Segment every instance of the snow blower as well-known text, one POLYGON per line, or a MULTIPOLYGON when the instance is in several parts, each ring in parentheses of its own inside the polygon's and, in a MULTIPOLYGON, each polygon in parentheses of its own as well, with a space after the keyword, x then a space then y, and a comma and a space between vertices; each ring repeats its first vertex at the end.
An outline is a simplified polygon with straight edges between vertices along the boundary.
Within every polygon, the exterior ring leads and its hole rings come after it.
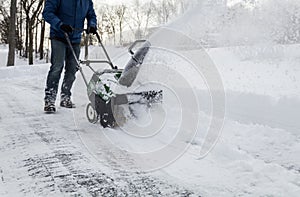
MULTIPOLYGON (((100 46, 104 53, 106 58, 105 60, 78 60, 72 47, 68 34, 65 33, 66 40, 72 51, 74 57, 77 63, 77 67, 80 72, 87 87, 87 93, 89 100, 86 109, 86 115, 89 122, 94 124, 99 121, 104 128, 108 127, 112 128, 116 126, 121 122, 126 122, 127 117, 124 112, 124 107, 127 108, 130 113, 134 113, 130 109, 132 105, 145 105, 149 108, 155 103, 161 103, 163 97, 162 90, 149 90, 138 92, 117 93, 116 90, 121 88, 125 89, 131 86, 135 80, 151 45, 149 41, 145 40, 137 40, 128 48, 128 52, 131 54, 131 58, 127 63, 123 69, 120 69, 112 63, 107 51, 102 42, 98 33, 95 33, 100 46), (93 73, 92 78, 88 81, 82 69, 81 64, 85 64, 93 73), (94 63, 101 63, 109 65, 110 69, 102 69, 96 70, 90 65, 94 63), (138 44, 143 44, 139 47, 136 47, 138 44)), ((134 118, 134 114, 132 114, 134 118)))

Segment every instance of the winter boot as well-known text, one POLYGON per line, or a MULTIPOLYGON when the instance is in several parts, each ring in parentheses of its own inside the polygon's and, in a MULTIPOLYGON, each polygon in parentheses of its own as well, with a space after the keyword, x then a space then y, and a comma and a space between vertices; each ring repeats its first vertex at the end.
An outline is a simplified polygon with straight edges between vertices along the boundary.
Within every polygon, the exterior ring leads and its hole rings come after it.
POLYGON ((54 113, 56 111, 55 104, 54 102, 46 101, 45 100, 44 111, 46 113, 54 113))
POLYGON ((61 107, 70 108, 75 108, 75 104, 71 102, 73 101, 70 100, 70 98, 65 98, 61 101, 60 105, 61 107))

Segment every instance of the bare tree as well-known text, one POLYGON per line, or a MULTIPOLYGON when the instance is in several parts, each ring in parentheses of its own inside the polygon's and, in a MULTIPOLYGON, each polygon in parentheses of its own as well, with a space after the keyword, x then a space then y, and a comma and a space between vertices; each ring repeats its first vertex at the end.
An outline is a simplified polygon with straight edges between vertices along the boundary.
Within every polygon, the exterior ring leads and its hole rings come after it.
POLYGON ((9 26, 10 19, 9 10, 8 10, 6 5, 4 3, 6 2, 0 1, 0 32, 1 42, 7 44, 8 44, 8 40, 9 26))
POLYGON ((97 12, 100 14, 97 14, 97 28, 100 38, 103 39, 103 35, 105 34, 106 30, 106 25, 105 18, 106 18, 105 14, 105 10, 102 6, 100 9, 99 8, 97 12))
POLYGON ((42 10, 42 5, 43 7, 44 0, 20 0, 22 1, 22 5, 26 16, 26 31, 25 48, 26 58, 28 53, 29 57, 28 55, 29 61, 29 65, 32 65, 33 63, 33 37, 34 27, 36 23, 37 16, 39 16, 42 10))
POLYGON ((37 58, 38 46, 38 35, 39 25, 40 21, 38 20, 36 20, 36 24, 34 26, 34 51, 36 55, 37 58))
POLYGON ((146 17, 145 28, 144 26, 145 30, 144 28, 145 35, 147 31, 149 26, 150 19, 153 18, 153 16, 152 18, 153 12, 154 4, 152 0, 148 3, 146 3, 146 5, 144 9, 144 13, 146 17))
POLYGON ((177 7, 181 4, 178 4, 178 0, 162 0, 160 3, 155 5, 155 10, 157 19, 159 24, 164 24, 168 23, 171 18, 172 17, 177 15, 178 13, 179 7, 177 7))
POLYGON ((103 6, 99 9, 98 10, 98 31, 102 40, 104 34, 107 34, 109 38, 112 38, 114 44, 118 43, 117 42, 117 33, 119 33, 119 44, 122 45, 123 41, 123 29, 124 25, 125 13, 127 8, 126 5, 123 4, 119 5, 109 5, 103 6))
POLYGON ((22 56, 23 54, 23 14, 22 3, 20 0, 19 5, 17 8, 18 8, 17 23, 17 30, 18 34, 17 39, 17 48, 19 51, 19 56, 22 56))
POLYGON ((38 56, 40 56, 40 60, 44 59, 44 47, 45 31, 45 22, 42 18, 40 25, 41 23, 41 30, 40 37, 39 50, 38 50, 40 55, 38 56))
POLYGON ((123 4, 116 7, 116 14, 118 19, 119 27, 119 42, 121 46, 123 43, 123 27, 125 12, 127 7, 123 4))
POLYGON ((187 0, 176 0, 176 4, 178 5, 178 12, 179 14, 183 14, 186 10, 188 6, 187 0))
POLYGON ((14 66, 15 59, 15 55, 16 37, 16 0, 11 0, 10 11, 10 12, 9 31, 8 36, 9 49, 8 56, 7 66, 14 66))
POLYGON ((149 21, 153 18, 153 3, 152 1, 143 3, 139 0, 134 0, 131 12, 130 11, 126 18, 126 22, 131 30, 134 34, 135 35, 135 39, 140 39, 145 35, 149 25, 149 21))
POLYGON ((117 29, 116 29, 118 24, 116 11, 115 10, 115 6, 111 6, 107 5, 106 7, 105 5, 106 12, 105 10, 104 18, 103 18, 106 22, 107 23, 106 30, 108 34, 112 34, 113 38, 113 43, 116 44, 116 35, 117 29))

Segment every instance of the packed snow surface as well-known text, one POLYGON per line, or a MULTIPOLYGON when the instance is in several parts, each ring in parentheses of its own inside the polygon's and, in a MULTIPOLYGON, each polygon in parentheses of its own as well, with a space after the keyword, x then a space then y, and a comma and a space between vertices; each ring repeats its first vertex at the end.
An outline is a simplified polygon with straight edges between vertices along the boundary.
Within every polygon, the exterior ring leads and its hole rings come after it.
MULTIPOLYGON (((225 119, 222 131, 215 147, 204 158, 199 155, 208 124, 211 118, 209 102, 206 98, 204 90, 195 88, 195 93, 201 98, 198 116, 201 120, 197 134, 193 140, 181 142, 191 145, 184 154, 168 165, 150 172, 142 172, 134 167, 136 163, 130 156, 130 152, 144 152, 149 149, 154 150, 163 145, 168 145, 174 136, 181 117, 176 115, 180 112, 178 101, 168 93, 163 104, 168 113, 165 130, 154 139, 134 139, 121 129, 104 129, 98 124, 90 124, 85 117, 85 108, 88 101, 85 85, 79 73, 73 89, 73 99, 78 108, 69 110, 58 107, 56 114, 49 115, 43 113, 43 100, 45 80, 49 68, 49 64, 29 65, 6 68, 3 60, 0 70, 0 136, 0 155, 1 159, 0 170, 0 196, 63 196, 67 195, 98 196, 228 196, 298 196, 300 192, 300 121, 300 78, 299 57, 300 45, 277 45, 275 46, 255 46, 205 49, 219 71, 224 86, 226 101, 225 119)), ((154 108, 153 118, 162 116, 158 109, 154 108)), ((85 74, 90 78, 91 72, 84 67, 85 74)), ((1 48, 1 58, 6 53, 6 49, 1 48)), ((192 76, 194 73, 185 73, 192 76)), ((173 147, 175 153, 177 147, 173 147)))

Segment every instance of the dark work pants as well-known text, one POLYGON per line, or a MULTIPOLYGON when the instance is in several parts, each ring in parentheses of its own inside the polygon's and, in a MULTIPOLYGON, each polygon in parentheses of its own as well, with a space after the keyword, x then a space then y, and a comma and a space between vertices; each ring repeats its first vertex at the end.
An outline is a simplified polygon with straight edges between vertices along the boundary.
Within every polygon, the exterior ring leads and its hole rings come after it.
MULTIPOLYGON (((61 99, 63 100, 71 97, 71 90, 73 83, 75 80, 75 75, 77 71, 77 65, 76 61, 68 44, 58 40, 52 39, 51 42, 51 66, 47 76, 45 92, 45 101, 48 101, 54 103, 56 99, 58 88, 59 82, 63 68, 65 68, 64 77, 63 82, 61 88, 61 99)), ((73 48, 78 60, 80 52, 80 44, 73 44, 73 48)))

